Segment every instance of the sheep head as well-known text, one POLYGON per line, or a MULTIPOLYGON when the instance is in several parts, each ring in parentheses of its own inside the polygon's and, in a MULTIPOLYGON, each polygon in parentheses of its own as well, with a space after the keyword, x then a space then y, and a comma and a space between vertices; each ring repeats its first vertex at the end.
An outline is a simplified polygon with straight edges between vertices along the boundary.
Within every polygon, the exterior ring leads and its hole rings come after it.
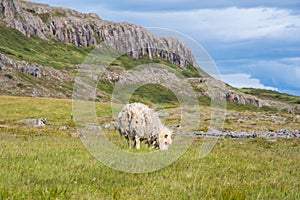
POLYGON ((164 150, 168 150, 168 149, 172 142, 172 137, 171 139, 172 133, 172 131, 166 127, 164 126, 160 131, 158 139, 159 149, 164 150))

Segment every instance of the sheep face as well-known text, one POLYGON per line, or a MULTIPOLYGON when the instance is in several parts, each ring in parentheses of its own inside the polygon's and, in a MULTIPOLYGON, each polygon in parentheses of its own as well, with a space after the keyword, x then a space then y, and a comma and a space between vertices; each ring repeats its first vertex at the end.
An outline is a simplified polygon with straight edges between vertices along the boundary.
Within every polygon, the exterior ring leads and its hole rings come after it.
POLYGON ((171 130, 165 127, 163 127, 160 132, 158 140, 159 145, 159 149, 164 150, 168 150, 168 149, 172 142, 172 137, 171 139, 172 132, 171 130))

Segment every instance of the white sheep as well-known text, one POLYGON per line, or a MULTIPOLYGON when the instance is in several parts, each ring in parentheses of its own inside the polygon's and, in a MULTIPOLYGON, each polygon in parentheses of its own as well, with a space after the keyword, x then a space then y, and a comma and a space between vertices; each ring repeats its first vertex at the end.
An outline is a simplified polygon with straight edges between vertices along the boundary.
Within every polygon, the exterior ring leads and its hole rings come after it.
POLYGON ((172 131, 163 125, 157 113, 147 106, 141 103, 133 103, 125 105, 121 112, 119 113, 118 118, 119 122, 118 130, 121 136, 125 137, 128 143, 128 147, 131 148, 131 141, 134 140, 134 147, 140 150, 140 141, 145 139, 148 144, 148 147, 152 146, 157 147, 162 150, 167 150, 172 142, 171 135, 172 135, 172 131))

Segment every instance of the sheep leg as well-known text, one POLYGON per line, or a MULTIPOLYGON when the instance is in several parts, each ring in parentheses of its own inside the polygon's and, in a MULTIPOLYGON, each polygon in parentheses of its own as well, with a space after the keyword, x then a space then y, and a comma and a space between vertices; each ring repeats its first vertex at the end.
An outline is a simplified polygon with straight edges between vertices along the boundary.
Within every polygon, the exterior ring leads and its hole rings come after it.
POLYGON ((129 136, 127 139, 128 144, 128 148, 131 149, 131 138, 129 136))
POLYGON ((148 150, 151 146, 151 142, 152 144, 151 139, 148 139, 147 141, 148 145, 148 150))
POLYGON ((136 149, 140 149, 140 137, 139 136, 135 136, 135 143, 136 149))

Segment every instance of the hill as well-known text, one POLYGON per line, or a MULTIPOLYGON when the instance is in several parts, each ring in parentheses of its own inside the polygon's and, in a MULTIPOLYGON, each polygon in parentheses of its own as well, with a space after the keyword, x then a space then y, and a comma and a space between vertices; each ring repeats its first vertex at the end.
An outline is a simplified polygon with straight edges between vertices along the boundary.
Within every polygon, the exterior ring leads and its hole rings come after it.
MULTIPOLYGON (((189 48, 174 38, 159 38, 141 27, 126 23, 117 23, 105 21, 93 13, 85 14, 72 10, 18 0, 0 0, 0 159, 0 192, 0 199, 189 199, 300 199, 299 186, 300 116, 299 97, 263 90, 234 88, 214 79, 198 67, 189 48), (80 135, 79 129, 98 131, 102 134, 92 134, 87 137, 93 141, 104 136, 121 149, 133 155, 150 153, 157 154, 160 150, 148 149, 145 144, 141 146, 141 150, 128 149, 125 138, 119 137, 111 103, 112 92, 120 81, 132 84, 132 78, 142 81, 144 77, 151 78, 151 68, 147 67, 150 62, 164 67, 156 72, 174 88, 186 81, 192 86, 200 106, 199 113, 191 109, 186 113, 190 120, 184 124, 190 131, 183 135, 194 140, 185 153, 175 161, 164 168, 154 172, 137 174, 113 170, 100 162, 87 149, 82 140, 87 135, 80 135), (75 123, 74 102, 71 98, 78 88, 73 87, 79 73, 86 75, 86 85, 97 83, 97 90, 88 90, 83 98, 88 99, 84 103, 94 103, 95 125, 75 123), (218 115, 214 115, 210 101, 215 98, 219 103, 227 100, 227 110, 217 105, 215 111, 223 112, 225 116, 224 120, 218 115), (214 138, 203 138, 214 122, 219 122, 222 126, 209 136, 222 137, 218 141, 214 138), (144 75, 136 78, 128 72, 141 65, 145 66, 138 74, 144 75), (104 50, 113 56, 101 55, 95 58, 92 53, 102 50, 103 44, 108 44, 104 50), (212 147, 211 151, 206 157, 199 157, 202 150, 212 147), (183 77, 173 85, 171 79, 177 76, 183 77), (45 123, 36 126, 35 122, 42 118, 45 123), (250 135, 256 138, 236 139, 228 138, 245 138, 250 135), (198 121, 197 126, 193 126, 192 121, 198 121), (106 71, 99 76, 104 66, 106 71), (96 95, 96 102, 91 101, 96 95), (224 86, 221 91, 217 89, 224 86)), ((164 123, 174 131, 174 142, 170 149, 179 147, 175 144, 185 143, 181 136, 182 109, 178 107, 178 97, 169 89, 158 84, 147 84, 136 88, 130 100, 144 102, 157 111, 164 123)), ((181 87, 180 97, 190 97, 189 90, 181 87)), ((107 156, 113 165, 114 160, 107 156)), ((100 143, 95 148, 103 147, 100 143)), ((82 117, 89 118, 89 114, 82 117)), ((156 164, 161 162, 152 161, 156 164)))
MULTIPOLYGON (((209 106, 211 95, 208 91, 207 84, 218 86, 218 82, 199 68, 189 48, 175 38, 159 38, 143 28, 132 24, 109 22, 92 13, 85 14, 69 9, 52 7, 48 5, 32 3, 28 1, 10 0, 0 0, 0 7, 3 11, 0 16, 0 50, 1 58, 0 73, 2 86, 0 90, 0 95, 51 97, 68 98, 72 96, 74 80, 77 71, 90 53, 96 48, 104 43, 109 45, 113 54, 120 55, 110 65, 106 74, 99 80, 96 101, 109 101, 116 81, 123 72, 143 64, 154 63, 162 64, 169 69, 181 74, 190 82, 197 94, 200 104, 209 106)), ((228 108, 238 110, 262 110, 275 112, 279 110, 298 113, 300 109, 297 103, 299 99, 297 97, 287 96, 282 94, 272 95, 267 91, 253 92, 256 90, 238 90, 227 85, 220 97, 228 102, 228 108)), ((160 85, 145 85, 133 95, 132 100, 148 103, 167 103, 176 104, 177 100, 173 93, 160 85)))

